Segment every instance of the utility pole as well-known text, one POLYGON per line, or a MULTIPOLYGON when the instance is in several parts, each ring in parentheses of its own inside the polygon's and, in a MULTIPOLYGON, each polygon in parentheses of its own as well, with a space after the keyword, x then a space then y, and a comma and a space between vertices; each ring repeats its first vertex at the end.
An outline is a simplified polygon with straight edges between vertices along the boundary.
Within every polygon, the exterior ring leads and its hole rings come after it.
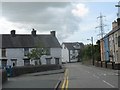
POLYGON ((117 17, 120 18, 120 1, 117 3, 119 4, 114 6, 119 8, 118 9, 117 17))
POLYGON ((92 45, 91 48, 92 61, 93 66, 94 64, 94 48, 93 41, 93 37, 90 38, 92 39, 88 39, 86 40, 90 40, 92 45))
POLYGON ((96 18, 100 20, 99 22, 99 26, 95 27, 100 29, 100 33, 98 35, 101 37, 99 38, 103 38, 105 33, 104 32, 104 27, 106 26, 108 26, 103 23, 103 18, 106 16, 103 16, 100 12, 100 16, 96 18))

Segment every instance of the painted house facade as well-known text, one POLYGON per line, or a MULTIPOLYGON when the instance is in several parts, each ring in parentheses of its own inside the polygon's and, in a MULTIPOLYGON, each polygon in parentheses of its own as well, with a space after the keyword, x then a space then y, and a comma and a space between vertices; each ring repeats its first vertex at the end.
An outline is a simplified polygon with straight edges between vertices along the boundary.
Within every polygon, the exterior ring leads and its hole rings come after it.
POLYGON ((33 29, 31 32, 31 34, 16 34, 14 29, 13 31, 12 29, 11 34, 2 34, 0 35, 0 39, 2 43, 0 46, 0 62, 2 66, 2 67, 11 66, 18 66, 31 65, 31 64, 33 65, 38 64, 39 60, 30 60, 27 55, 27 54, 31 52, 31 50, 36 48, 43 49, 43 53, 46 52, 48 53, 44 55, 44 53, 40 58, 41 64, 61 64, 61 48, 60 44, 57 39, 55 33, 55 31, 51 31, 50 33, 52 34, 38 34, 37 36, 36 32, 37 31, 33 29))
POLYGON ((63 43, 62 44, 62 62, 77 62, 78 60, 78 56, 81 48, 85 46, 84 45, 83 43, 75 42, 65 42, 63 43))
POLYGON ((116 22, 115 20, 112 24, 112 30, 106 35, 102 38, 100 43, 101 47, 102 49, 103 47, 103 51, 101 48, 101 61, 115 63, 116 64, 120 64, 120 49, 119 45, 120 41, 119 42, 120 32, 120 18, 118 18, 116 22))

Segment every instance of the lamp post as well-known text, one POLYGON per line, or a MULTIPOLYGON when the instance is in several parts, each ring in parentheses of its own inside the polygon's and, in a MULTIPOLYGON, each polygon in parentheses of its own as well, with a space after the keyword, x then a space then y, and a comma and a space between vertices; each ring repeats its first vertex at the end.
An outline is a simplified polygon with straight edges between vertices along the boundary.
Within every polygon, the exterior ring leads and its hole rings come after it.
POLYGON ((86 40, 90 40, 92 44, 91 49, 92 59, 92 63, 94 66, 94 57, 93 46, 93 37, 90 38, 92 39, 88 39, 86 40))

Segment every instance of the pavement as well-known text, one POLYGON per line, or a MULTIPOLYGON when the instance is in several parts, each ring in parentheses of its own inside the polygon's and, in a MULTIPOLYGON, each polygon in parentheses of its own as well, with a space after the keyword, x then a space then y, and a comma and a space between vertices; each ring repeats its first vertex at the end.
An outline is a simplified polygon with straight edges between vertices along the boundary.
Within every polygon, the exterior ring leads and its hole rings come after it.
POLYGON ((17 89, 15 88, 20 89, 21 89, 21 90, 25 88, 30 88, 28 89, 33 88, 33 89, 37 88, 39 89, 42 88, 47 88, 51 89, 49 88, 53 89, 57 88, 60 83, 63 76, 63 74, 65 70, 66 69, 59 69, 61 70, 56 70, 41 72, 33 73, 29 74, 25 74, 17 77, 8 78, 8 81, 6 83, 2 85, 3 90, 7 88, 8 90, 12 88, 13 89, 17 89))

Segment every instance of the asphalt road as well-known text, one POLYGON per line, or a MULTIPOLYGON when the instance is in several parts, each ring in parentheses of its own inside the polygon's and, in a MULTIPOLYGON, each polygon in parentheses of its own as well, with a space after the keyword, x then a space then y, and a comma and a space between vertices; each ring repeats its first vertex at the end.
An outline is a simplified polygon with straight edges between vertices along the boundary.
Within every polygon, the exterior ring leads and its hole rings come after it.
POLYGON ((64 77, 63 85, 62 83, 61 87, 70 88, 118 88, 118 71, 116 70, 107 69, 95 67, 93 66, 86 66, 79 63, 70 63, 65 65, 66 69, 64 77))
MULTIPOLYGON (((48 89, 52 88, 52 89, 56 88, 56 87, 61 80, 61 83, 59 87, 60 89, 58 90, 66 90, 72 88, 106 88, 105 90, 107 90, 107 88, 111 88, 111 89, 116 88, 118 88, 118 71, 116 70, 107 69, 95 67, 93 66, 86 66, 79 63, 68 63, 70 64, 65 64, 65 68, 66 67, 65 73, 58 73, 49 71, 47 72, 35 73, 23 75, 18 77, 10 78, 7 80, 9 81, 4 84, 3 83, 3 88, 48 88, 48 89), (52 74, 47 74, 47 73, 51 73, 52 74), (67 89, 62 89, 65 88, 67 89)), ((58 70, 57 72, 62 72, 58 70)), ((41 89, 40 89, 38 90, 43 90, 41 89)), ((75 90, 73 89, 72 89, 70 90, 75 90)), ((90 89, 92 90, 94 89, 90 89)))

